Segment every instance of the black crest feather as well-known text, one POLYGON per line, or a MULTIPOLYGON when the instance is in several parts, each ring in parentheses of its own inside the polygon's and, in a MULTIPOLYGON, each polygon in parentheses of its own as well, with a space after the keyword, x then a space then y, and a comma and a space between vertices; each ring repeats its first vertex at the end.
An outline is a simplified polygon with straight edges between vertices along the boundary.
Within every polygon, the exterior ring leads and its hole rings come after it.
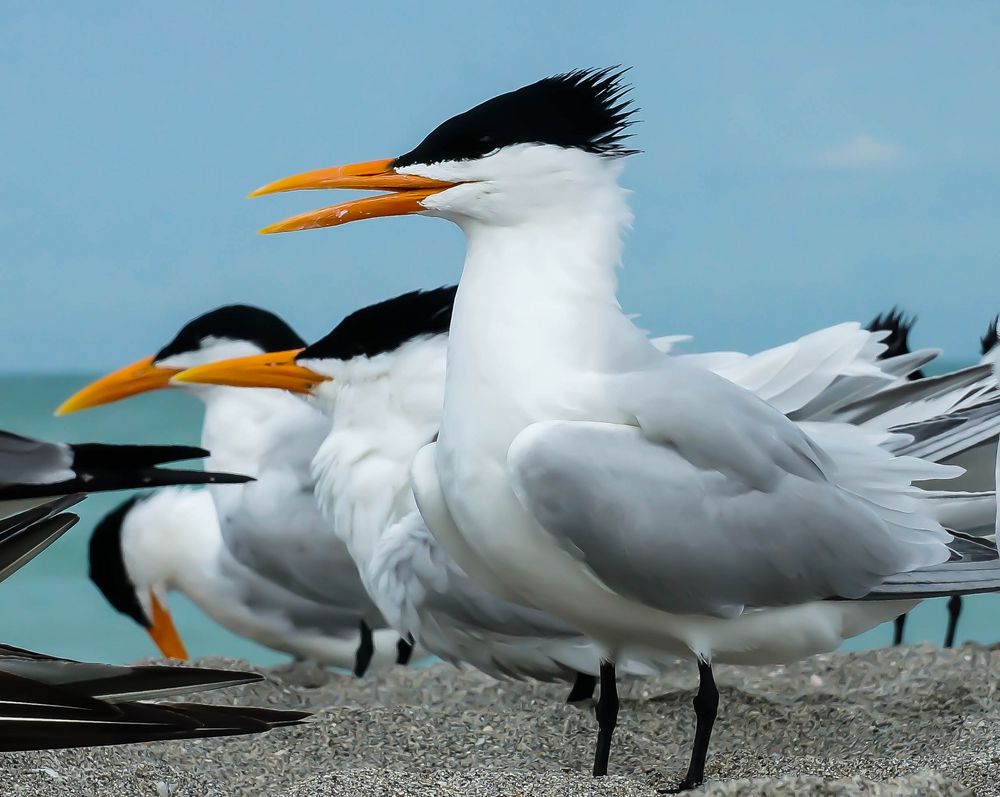
POLYGON ((285 321, 271 312, 250 305, 234 304, 216 308, 188 322, 169 343, 158 352, 155 359, 161 360, 174 355, 199 350, 204 339, 214 337, 253 343, 265 352, 285 350, 304 347, 305 343, 285 321))
MULTIPOLYGON (((880 356, 881 360, 910 353, 909 340, 908 340, 910 332, 917 319, 916 315, 907 317, 904 312, 894 306, 889 312, 878 315, 868 323, 866 327, 869 332, 882 331, 888 331, 889 335, 881 342, 888 347, 880 356)), ((909 373, 908 378, 913 380, 925 377, 921 369, 909 373)))
POLYGON ((297 359, 334 359, 345 360, 358 356, 372 357, 396 349, 410 340, 423 336, 447 333, 450 326, 453 307, 457 286, 448 286, 426 291, 413 291, 358 310, 345 317, 328 335, 309 346, 298 355, 297 359))
POLYGON ((998 323, 1000 323, 1000 315, 994 317, 987 330, 980 340, 980 351, 982 355, 986 355, 1000 343, 1000 337, 998 337, 998 323))
POLYGON ((111 605, 118 611, 130 617, 143 627, 148 628, 152 625, 138 599, 134 585, 128 575, 124 561, 121 542, 122 527, 127 513, 143 498, 137 495, 129 498, 103 517, 95 527, 89 542, 89 576, 111 605))
POLYGON ((618 66, 601 69, 579 70, 546 78, 511 92, 497 96, 442 123, 414 149, 394 160, 395 167, 479 158, 507 146, 518 144, 548 144, 617 157, 629 155, 637 151, 623 147, 636 112, 628 95, 632 88, 622 80, 627 70, 618 66))

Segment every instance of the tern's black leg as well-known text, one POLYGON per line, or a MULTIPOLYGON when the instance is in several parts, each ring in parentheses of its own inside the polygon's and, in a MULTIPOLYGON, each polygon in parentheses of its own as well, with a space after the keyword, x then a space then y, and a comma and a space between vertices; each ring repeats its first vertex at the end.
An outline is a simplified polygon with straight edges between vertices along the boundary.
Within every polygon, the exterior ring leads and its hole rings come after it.
POLYGON ((602 662, 600 668, 600 696, 595 708, 595 713, 599 728, 593 772, 594 777, 606 775, 608 766, 612 738, 617 722, 619 707, 619 699, 617 689, 615 665, 610 662, 602 662))
POLYGON ((711 664, 698 660, 700 680, 699 689, 693 701, 697 719, 695 738, 689 767, 683 782, 673 791, 676 793, 690 790, 701 786, 704 781, 704 772, 710 739, 719 704, 719 693, 715 683, 711 664))
POLYGON ((396 664, 401 665, 407 665, 411 659, 414 648, 414 645, 409 641, 401 637, 397 643, 397 651, 396 664))
POLYGON ((371 627, 362 619, 359 626, 360 634, 360 638, 359 645, 356 651, 355 662, 353 672, 355 676, 362 677, 366 672, 370 664, 374 651, 373 635, 371 627))
POLYGON ((962 608, 962 597, 959 595, 954 595, 949 598, 947 607, 949 616, 945 642, 945 647, 950 648, 954 646, 957 629, 957 625, 962 608))
POLYGON ((894 630, 893 645, 898 646, 902 644, 903 640, 907 614, 904 613, 895 618, 894 623, 894 630))
POLYGON ((597 685, 597 678, 592 675, 578 672, 573 685, 566 701, 569 704, 575 703, 592 699, 597 685))

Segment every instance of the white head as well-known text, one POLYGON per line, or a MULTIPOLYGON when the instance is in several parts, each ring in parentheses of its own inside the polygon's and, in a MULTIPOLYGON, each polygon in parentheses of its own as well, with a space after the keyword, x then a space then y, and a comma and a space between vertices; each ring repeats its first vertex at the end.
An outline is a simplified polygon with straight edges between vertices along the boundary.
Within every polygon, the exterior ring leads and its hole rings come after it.
MULTIPOLYGON (((57 414, 64 414, 108 403, 142 393, 174 386, 170 379, 181 371, 208 363, 270 351, 301 348, 305 343, 286 322, 272 313, 249 305, 227 305, 208 312, 187 323, 172 339, 155 354, 117 370, 95 381, 72 396, 57 410, 57 414)), ((209 398, 211 387, 188 385, 188 389, 205 399, 209 398)))
POLYGON ((366 559, 376 538, 398 511, 410 510, 409 471, 415 453, 438 433, 443 404, 447 339, 456 289, 448 287, 427 291, 414 291, 361 309, 347 316, 325 337, 302 350, 250 357, 195 368, 174 377, 183 382, 276 387, 311 396, 332 419, 332 429, 312 460, 318 502, 356 558, 366 559))
POLYGON ((167 595, 182 578, 191 574, 192 558, 211 556, 217 544, 218 528, 211 497, 207 491, 182 488, 166 488, 147 495, 131 497, 102 518, 93 531, 89 546, 89 576, 113 607, 145 628, 164 656, 175 658, 187 658, 187 654, 167 609, 167 595))
POLYGON ((346 316, 329 334, 307 347, 251 356, 196 367, 175 375, 173 383, 240 387, 277 388, 314 398, 317 405, 328 415, 340 417, 346 406, 354 409, 354 414, 385 420, 394 409, 400 414, 440 417, 440 397, 433 401, 417 398, 429 394, 425 388, 432 385, 438 393, 443 389, 446 343, 456 291, 454 286, 425 291, 414 291, 365 307, 346 316))
POLYGON ((553 218, 582 213, 607 214, 615 226, 627 221, 622 189, 616 188, 622 157, 634 152, 624 146, 633 112, 627 97, 629 87, 622 82, 623 69, 581 70, 551 77, 494 98, 442 123, 412 150, 396 158, 325 169, 288 178, 258 189, 253 195, 309 188, 343 188, 388 190, 394 193, 361 199, 301 215, 266 228, 263 232, 281 232, 337 225, 364 218, 418 213, 446 217, 467 229, 473 225, 512 226, 552 222, 553 218))

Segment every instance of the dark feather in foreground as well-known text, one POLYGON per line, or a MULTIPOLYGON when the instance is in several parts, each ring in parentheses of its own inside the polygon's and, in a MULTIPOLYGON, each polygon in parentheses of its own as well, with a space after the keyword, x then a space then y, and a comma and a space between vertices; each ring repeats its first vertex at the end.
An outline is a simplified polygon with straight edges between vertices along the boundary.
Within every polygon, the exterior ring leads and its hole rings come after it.
MULTIPOLYGON (((260 674, 197 668, 158 666, 122 666, 76 662, 0 644, 0 752, 68 748, 256 733, 299 723, 308 716, 304 712, 241 707, 226 707, 181 703, 145 703, 143 698, 162 698, 261 680, 260 674)), ((79 501, 82 496, 69 496, 0 519, 0 568, 5 576, 25 563, 73 524, 78 516, 61 510, 79 501)))
POLYGON ((160 468, 162 464, 206 457, 210 452, 200 448, 187 446, 84 444, 67 444, 36 440, 0 430, 0 500, 45 498, 72 494, 175 485, 241 483, 253 480, 247 476, 191 470, 160 468))

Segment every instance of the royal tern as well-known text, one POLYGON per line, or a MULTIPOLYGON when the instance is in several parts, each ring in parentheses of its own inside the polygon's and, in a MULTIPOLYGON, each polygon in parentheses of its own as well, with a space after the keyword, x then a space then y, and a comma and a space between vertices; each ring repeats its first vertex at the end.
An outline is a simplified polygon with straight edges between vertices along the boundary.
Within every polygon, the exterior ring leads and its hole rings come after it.
MULTIPOLYGON (((165 515, 142 536, 147 543, 171 532, 173 513, 197 517, 195 528, 204 544, 211 546, 214 571, 201 566, 199 575, 223 580, 196 584, 194 577, 185 578, 183 588, 208 614, 227 627, 265 645, 300 655, 303 649, 326 652, 320 663, 349 668, 362 675, 372 660, 380 664, 388 655, 405 662, 411 653, 407 643, 382 628, 384 624, 364 590, 353 561, 315 504, 310 463, 329 426, 324 415, 299 399, 277 390, 242 390, 189 384, 185 389, 205 403, 202 442, 211 452, 209 465, 255 477, 239 490, 211 490, 214 508, 205 500, 173 493, 155 501, 165 515), (317 644, 320 630, 331 635, 326 645, 317 644), (345 656, 345 646, 353 636, 356 649, 345 656), (209 596, 229 599, 218 605, 209 605, 209 596), (259 623, 249 620, 254 611, 266 616, 259 623), (222 548, 214 545, 221 534, 222 548)), ((169 386, 172 377, 186 368, 224 359, 305 345, 292 328, 275 314, 248 305, 227 305, 192 319, 157 353, 100 378, 66 400, 56 412, 65 414, 169 386)), ((145 570, 168 580, 152 579, 151 583, 169 583, 180 561, 195 562, 204 551, 173 552, 166 536, 145 547, 148 556, 166 556, 165 562, 147 561, 145 570)), ((185 539, 193 546, 199 538, 194 529, 185 539)))
MULTIPOLYGON (((618 708, 613 661, 635 649, 694 657, 700 674, 694 747, 681 790, 700 785, 719 700, 711 663, 782 663, 836 648, 841 641, 902 613, 923 597, 1000 589, 1000 570, 994 546, 954 539, 934 517, 936 495, 912 483, 960 475, 960 469, 886 451, 887 435, 843 424, 798 424, 758 397, 709 371, 658 351, 622 311, 616 297, 622 231, 632 220, 619 180, 632 111, 620 71, 601 70, 562 74, 494 98, 441 124, 413 150, 396 158, 322 170, 281 180, 254 193, 310 188, 359 188, 391 192, 303 214, 264 229, 277 232, 332 226, 366 218, 417 213, 447 218, 464 230, 467 252, 452 319, 443 417, 438 440, 421 449, 414 463, 413 481, 420 510, 433 534, 465 569, 490 578, 485 585, 562 619, 604 645, 594 774, 605 774, 618 708)), ((927 443, 927 439, 899 436, 898 445, 927 443)))
POLYGON ((301 658, 362 673, 370 667, 380 668, 398 661, 397 634, 382 628, 373 632, 370 651, 361 644, 356 611, 332 607, 292 593, 254 572, 233 557, 222 538, 212 496, 205 490, 166 489, 128 499, 103 517, 92 532, 89 548, 89 576, 113 608, 143 626, 164 656, 184 659, 188 655, 166 607, 168 593, 178 590, 218 624, 239 635, 276 650, 301 658))
MULTIPOLYGON (((41 654, 0 644, 0 751, 65 748, 253 733, 298 723, 306 716, 305 712, 175 703, 153 704, 140 701, 183 695, 199 691, 260 681, 261 675, 200 668, 90 664, 41 654)), ((78 516, 65 510, 85 498, 81 493, 51 499, 0 520, 0 581, 21 567, 77 522, 78 516)), ((38 447, 24 447, 18 454, 8 450, 3 456, 5 485, 29 483, 39 472, 38 447), (15 461, 20 460, 24 467, 20 473, 15 461)), ((162 452, 142 460, 147 463, 164 459, 162 452)), ((112 457, 109 467, 114 468, 115 446, 110 446, 112 457)), ((106 481, 101 489, 111 489, 106 481)))

